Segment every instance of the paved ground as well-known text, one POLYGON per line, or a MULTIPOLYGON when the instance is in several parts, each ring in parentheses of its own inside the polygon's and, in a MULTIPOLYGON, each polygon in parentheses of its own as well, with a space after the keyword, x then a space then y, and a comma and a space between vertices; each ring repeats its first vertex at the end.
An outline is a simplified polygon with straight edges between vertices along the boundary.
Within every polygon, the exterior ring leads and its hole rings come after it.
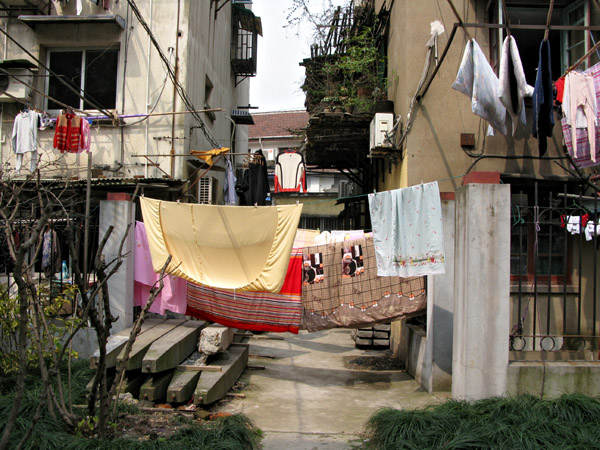
POLYGON ((336 329, 316 333, 286 334, 258 334, 250 340, 250 366, 264 366, 264 370, 248 368, 239 380, 246 386, 240 391, 247 397, 221 403, 216 407, 221 411, 246 413, 264 433, 263 445, 265 450, 276 449, 310 450, 315 449, 349 449, 362 445, 361 433, 367 420, 372 413, 382 407, 405 408, 415 408, 438 403, 444 400, 424 391, 409 375, 402 371, 349 369, 347 361, 359 357, 365 359, 389 357, 389 350, 356 350, 349 330, 336 329))

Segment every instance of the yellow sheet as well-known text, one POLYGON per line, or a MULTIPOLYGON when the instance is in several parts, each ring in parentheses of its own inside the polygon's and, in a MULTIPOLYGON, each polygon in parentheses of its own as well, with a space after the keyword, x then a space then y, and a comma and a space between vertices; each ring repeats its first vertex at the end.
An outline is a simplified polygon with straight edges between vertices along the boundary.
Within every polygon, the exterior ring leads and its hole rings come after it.
POLYGON ((253 291, 279 292, 283 284, 303 205, 257 207, 253 206, 220 206, 178 203, 145 198, 140 201, 150 249, 154 271, 159 272, 170 253, 172 260, 167 268, 167 272, 193 282, 219 288, 238 289, 253 291))

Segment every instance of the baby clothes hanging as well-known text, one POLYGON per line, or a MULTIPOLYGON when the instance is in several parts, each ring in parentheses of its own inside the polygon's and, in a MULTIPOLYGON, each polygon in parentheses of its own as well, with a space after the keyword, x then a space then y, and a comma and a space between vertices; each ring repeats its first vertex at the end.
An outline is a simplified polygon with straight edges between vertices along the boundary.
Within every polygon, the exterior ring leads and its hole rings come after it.
POLYGON ((38 129, 39 113, 26 109, 18 114, 14 122, 12 136, 12 140, 13 150, 16 154, 16 170, 19 174, 22 164, 24 153, 31 153, 30 171, 33 172, 35 170, 37 162, 37 151, 38 145, 37 141, 38 135, 38 129))
POLYGON ((472 109, 473 113, 487 120, 491 125, 495 129, 503 135, 507 134, 505 121, 506 113, 506 107, 500 102, 499 95, 499 80, 476 41, 473 39, 468 41, 456 79, 452 86, 452 88, 466 95, 471 99, 472 109))
POLYGON ((524 127, 526 124, 526 118, 524 104, 524 98, 532 96, 534 88, 527 84, 517 45, 513 36, 507 36, 503 44, 499 75, 499 97, 501 102, 505 107, 511 118, 512 124, 512 133, 514 137, 519 121, 524 127))
POLYGON ((69 113, 58 116, 56 123, 56 128, 53 143, 54 148, 59 150, 62 152, 77 153, 81 152, 80 145, 82 134, 81 117, 78 116, 72 113, 69 113))

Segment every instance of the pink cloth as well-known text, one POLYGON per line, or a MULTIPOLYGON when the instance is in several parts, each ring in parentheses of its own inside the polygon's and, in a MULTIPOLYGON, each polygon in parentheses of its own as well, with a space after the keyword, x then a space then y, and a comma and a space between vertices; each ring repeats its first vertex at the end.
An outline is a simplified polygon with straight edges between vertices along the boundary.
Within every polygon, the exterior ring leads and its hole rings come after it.
MULTIPOLYGON (((135 233, 134 268, 134 306, 144 306, 148 299, 152 286, 160 279, 160 274, 154 273, 148 243, 144 222, 136 222, 135 233)), ((168 275, 163 280, 163 288, 148 311, 154 313, 163 314, 168 310, 176 313, 185 314, 187 306, 187 282, 179 277, 168 275)))
POLYGON ((90 148, 90 124, 86 119, 82 119, 81 128, 81 138, 80 142, 79 153, 84 151, 89 152, 90 148))

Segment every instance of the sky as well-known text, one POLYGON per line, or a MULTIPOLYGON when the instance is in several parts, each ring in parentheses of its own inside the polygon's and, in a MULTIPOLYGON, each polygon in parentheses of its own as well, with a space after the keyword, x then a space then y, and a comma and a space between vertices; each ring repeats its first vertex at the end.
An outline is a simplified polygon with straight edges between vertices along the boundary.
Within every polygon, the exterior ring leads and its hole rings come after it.
MULTIPOLYGON (((300 28, 295 26, 283 28, 287 23, 286 17, 289 9, 292 5, 292 0, 253 0, 252 10, 256 16, 261 17, 263 36, 258 38, 258 49, 257 76, 250 79, 250 104, 259 107, 251 112, 265 112, 298 109, 304 109, 304 94, 301 89, 304 77, 304 68, 298 65, 305 58, 310 57, 310 48, 312 31, 306 23, 300 28)), ((323 1, 313 0, 308 4, 321 9, 323 1)), ((333 4, 341 4, 343 0, 335 0, 333 4)))

